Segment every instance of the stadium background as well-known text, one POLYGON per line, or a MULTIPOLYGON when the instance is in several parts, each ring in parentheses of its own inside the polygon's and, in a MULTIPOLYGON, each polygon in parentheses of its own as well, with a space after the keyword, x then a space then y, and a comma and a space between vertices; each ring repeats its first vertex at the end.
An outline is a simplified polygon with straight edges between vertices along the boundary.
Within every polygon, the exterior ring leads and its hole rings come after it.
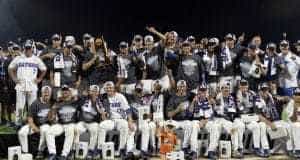
POLYGON ((21 0, 0 0, 0 37, 2 43, 8 40, 15 40, 19 37, 30 37, 42 40, 54 33, 68 33, 80 37, 83 33, 88 32, 96 35, 100 34, 105 36, 109 43, 112 43, 114 48, 120 40, 130 40, 134 34, 141 33, 145 33, 144 29, 146 25, 151 25, 157 27, 160 31, 175 30, 184 37, 192 34, 198 37, 213 35, 223 36, 229 32, 241 33, 244 32, 250 37, 254 34, 261 33, 265 41, 272 40, 280 41, 282 32, 287 32, 289 40, 295 40, 299 38, 300 32, 298 28, 300 16, 300 1, 294 0, 251 0, 246 1, 236 0, 228 0, 224 1, 212 0, 189 0, 185 1, 153 0, 128 1, 104 0, 21 0))

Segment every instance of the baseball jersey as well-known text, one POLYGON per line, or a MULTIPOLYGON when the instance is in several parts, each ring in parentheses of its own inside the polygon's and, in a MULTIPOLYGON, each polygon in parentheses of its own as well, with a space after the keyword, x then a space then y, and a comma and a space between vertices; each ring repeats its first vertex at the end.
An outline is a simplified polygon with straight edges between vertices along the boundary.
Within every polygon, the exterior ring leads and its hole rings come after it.
POLYGON ((9 67, 7 68, 11 69, 16 68, 17 75, 17 79, 20 80, 20 83, 16 85, 15 89, 21 91, 29 91, 36 90, 38 89, 36 83, 35 85, 34 81, 37 77, 38 73, 38 70, 46 71, 47 68, 40 58, 34 55, 30 56, 32 57, 26 57, 23 53, 22 55, 15 57, 9 65, 9 67))
POLYGON ((285 56, 281 53, 280 55, 286 68, 286 70, 280 74, 279 79, 279 83, 280 87, 285 88, 289 88, 298 87, 297 78, 298 73, 300 68, 300 58, 297 56, 291 53, 289 53, 285 56))
POLYGON ((51 105, 48 103, 42 103, 40 99, 41 98, 37 98, 31 105, 28 113, 28 117, 32 117, 34 122, 37 126, 48 123, 48 114, 51 109, 51 105))
POLYGON ((93 103, 90 99, 86 97, 87 98, 83 98, 80 100, 80 104, 79 121, 83 121, 88 123, 93 122, 99 122, 100 118, 100 114, 99 112, 101 109, 104 113, 105 112, 105 108, 104 110, 101 100, 100 102, 100 99, 97 99, 96 102, 93 103))
POLYGON ((274 100, 270 94, 266 99, 261 98, 260 100, 264 105, 262 106, 261 111, 260 109, 262 115, 269 120, 272 121, 280 120, 281 118, 280 113, 276 105, 274 100))
POLYGON ((193 108, 194 109, 192 114, 193 114, 192 116, 194 120, 205 119, 211 119, 213 116, 213 111, 212 107, 209 103, 207 98, 203 98, 205 99, 198 99, 194 105, 193 108))
POLYGON ((235 103, 233 96, 229 95, 230 96, 224 96, 221 94, 219 94, 216 98, 216 102, 215 113, 216 117, 220 117, 224 118, 228 120, 233 120, 237 112, 236 106, 235 103))
POLYGON ((110 118, 113 119, 123 119, 127 118, 126 112, 130 109, 128 102, 124 95, 123 95, 120 93, 115 93, 115 95, 111 97, 108 96, 108 100, 110 112, 110 118))
POLYGON ((57 108, 57 112, 58 120, 59 123, 64 124, 75 123, 77 120, 77 114, 78 102, 76 101, 71 101, 73 100, 65 102, 61 102, 57 104, 56 103, 57 108))
POLYGON ((237 107, 239 111, 240 114, 248 114, 255 113, 257 112, 257 108, 256 103, 257 99, 259 99, 259 97, 255 94, 256 93, 252 91, 248 91, 245 93, 240 92, 242 91, 238 91, 237 94, 236 98, 237 102, 237 107))

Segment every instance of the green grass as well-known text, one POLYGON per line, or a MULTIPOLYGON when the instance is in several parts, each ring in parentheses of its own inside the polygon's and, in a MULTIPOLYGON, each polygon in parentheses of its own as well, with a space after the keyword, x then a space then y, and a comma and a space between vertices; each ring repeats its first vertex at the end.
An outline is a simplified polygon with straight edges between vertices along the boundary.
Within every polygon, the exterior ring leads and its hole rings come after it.
POLYGON ((16 130, 14 128, 8 127, 4 125, 3 125, 1 126, 0 127, 0 134, 15 134, 16 132, 16 130))

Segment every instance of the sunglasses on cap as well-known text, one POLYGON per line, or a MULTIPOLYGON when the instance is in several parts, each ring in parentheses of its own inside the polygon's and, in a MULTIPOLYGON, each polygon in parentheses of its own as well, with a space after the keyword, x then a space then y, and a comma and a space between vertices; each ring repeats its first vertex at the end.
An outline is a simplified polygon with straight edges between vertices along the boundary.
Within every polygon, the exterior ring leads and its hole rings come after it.
POLYGON ((140 38, 137 38, 133 39, 137 42, 139 42, 143 40, 140 38))
POLYGON ((208 89, 205 88, 199 88, 198 91, 204 92, 208 89))
POLYGON ((283 43, 285 44, 280 44, 281 47, 286 48, 290 45, 283 43))
POLYGON ((59 41, 60 39, 61 38, 56 37, 51 40, 55 41, 59 41))

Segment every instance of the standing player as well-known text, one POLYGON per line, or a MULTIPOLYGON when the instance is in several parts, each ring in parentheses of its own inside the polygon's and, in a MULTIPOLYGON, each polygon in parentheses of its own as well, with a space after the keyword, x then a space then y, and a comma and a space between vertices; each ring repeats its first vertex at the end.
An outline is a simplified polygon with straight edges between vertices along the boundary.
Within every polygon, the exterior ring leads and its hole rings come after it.
POLYGON ((28 135, 35 133, 40 133, 40 139, 38 149, 38 153, 37 158, 42 158, 43 154, 43 150, 45 149, 46 141, 45 133, 50 127, 48 121, 48 114, 51 109, 51 88, 48 86, 44 86, 41 90, 41 97, 37 99, 31 104, 27 119, 27 124, 20 129, 18 133, 19 141, 21 145, 23 153, 28 153, 28 135))
POLYGON ((119 148, 117 152, 121 154, 121 157, 125 157, 125 148, 126 142, 128 135, 129 129, 132 130, 134 129, 134 124, 133 124, 130 112, 130 108, 128 104, 127 99, 121 94, 115 91, 115 87, 113 82, 106 82, 105 87, 104 85, 105 89, 107 96, 108 97, 104 97, 103 104, 104 106, 109 108, 109 117, 105 117, 106 119, 100 123, 99 127, 98 144, 98 149, 99 149, 98 153, 101 155, 102 150, 102 146, 105 141, 105 139, 107 131, 112 130, 115 128, 120 131, 120 135, 119 148))
POLYGON ((10 64, 8 68, 9 75, 10 75, 13 80, 16 84, 16 118, 15 122, 17 126, 20 125, 24 112, 24 107, 27 101, 28 106, 30 106, 37 96, 37 84, 41 82, 46 73, 46 67, 42 60, 34 55, 33 54, 33 41, 29 40, 27 40, 24 45, 25 51, 24 49, 24 54, 21 55, 16 57, 10 64), (39 77, 38 78, 38 73, 40 69, 39 77))
POLYGON ((87 159, 91 159, 93 158, 93 154, 97 143, 97 137, 100 119, 101 119, 101 115, 104 116, 106 110, 104 109, 99 97, 100 90, 99 86, 95 85, 91 85, 89 91, 89 97, 85 97, 80 100, 80 104, 79 121, 75 127, 75 132, 76 132, 74 140, 75 146, 74 144, 75 149, 79 144, 79 138, 81 134, 87 131, 88 131, 90 135, 89 146, 88 145, 89 150, 88 152, 87 159))
POLYGON ((75 125, 77 117, 77 105, 78 107, 77 101, 72 100, 71 92, 70 88, 66 85, 63 85, 61 89, 62 91, 62 101, 55 104, 54 109, 56 110, 56 114, 58 118, 58 123, 55 124, 50 127, 46 132, 46 138, 48 150, 50 155, 49 156, 49 160, 53 160, 57 157, 56 154, 55 137, 61 135, 64 131, 65 137, 61 158, 60 156, 60 160, 66 160, 68 156, 69 158, 73 159, 74 153, 73 151, 71 152, 72 147, 74 138, 75 130, 75 125))

